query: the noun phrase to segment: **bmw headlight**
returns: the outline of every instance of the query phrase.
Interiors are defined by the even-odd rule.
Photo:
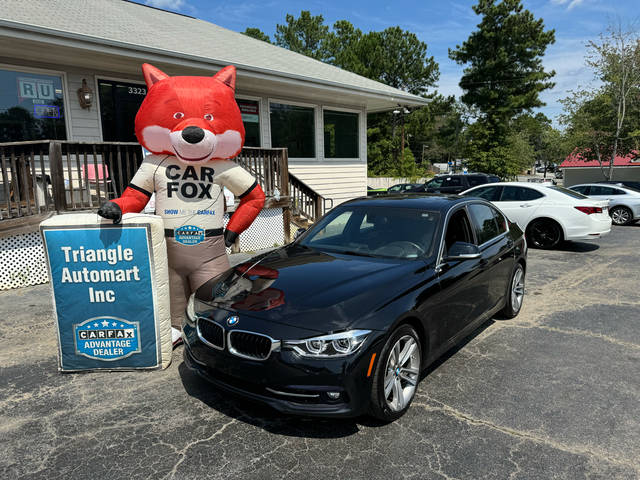
[[[189,298],[186,309],[186,313],[187,319],[190,323],[195,323],[196,319],[195,304],[195,293],[192,293]]]
[[[283,347],[291,349],[302,356],[313,358],[317,358],[340,357],[350,355],[358,351],[371,331],[367,330],[351,330],[345,332],[309,338],[302,340],[292,340],[283,342]]]

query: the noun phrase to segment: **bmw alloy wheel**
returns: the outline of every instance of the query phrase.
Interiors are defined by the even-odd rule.
[[[511,304],[513,312],[519,312],[523,301],[525,284],[524,279],[524,272],[521,267],[517,268],[514,274],[511,287]]]
[[[384,396],[388,407],[394,412],[402,411],[408,404],[414,396],[419,375],[420,367],[419,349],[416,340],[410,335],[405,335],[398,340],[394,345],[389,356],[385,370],[384,383]]]

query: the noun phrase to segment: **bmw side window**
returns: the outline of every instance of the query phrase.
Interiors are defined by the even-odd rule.
[[[610,195],[624,195],[627,193],[623,191],[618,189],[612,188],[611,191]]]
[[[468,207],[473,225],[475,230],[479,246],[490,240],[498,236],[500,233],[493,211],[489,206],[482,204],[471,204]]]
[[[589,187],[587,186],[579,186],[577,187],[571,187],[571,189],[579,193],[586,195],[588,194],[588,191]]]
[[[498,228],[498,230],[499,234],[503,233],[507,231],[507,221],[503,214],[498,211],[497,209],[491,208],[493,212]]]
[[[444,253],[445,257],[453,244],[457,242],[474,243],[473,235],[470,223],[464,208],[461,208],[454,212],[451,216],[448,223],[445,238],[445,249]]]

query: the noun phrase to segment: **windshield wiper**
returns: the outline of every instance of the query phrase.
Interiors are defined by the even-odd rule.
[[[372,254],[348,250],[350,251],[336,251],[336,253],[344,254],[349,255],[357,256],[370,257],[374,257],[376,256]]]

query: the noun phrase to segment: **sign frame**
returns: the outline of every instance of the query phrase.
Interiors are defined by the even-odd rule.
[[[156,270],[151,234],[151,224],[145,223],[107,224],[102,223],[98,224],[66,225],[40,225],[40,231],[43,242],[43,247],[47,264],[51,295],[54,311],[58,356],[58,370],[63,373],[69,373],[95,371],[101,371],[105,372],[116,371],[151,370],[162,369],[161,343],[157,303]],[[145,229],[146,251],[149,264],[151,290],[153,310],[153,326],[155,334],[155,346],[156,364],[151,366],[143,366],[137,367],[133,366],[115,367],[111,366],[87,368],[63,368],[62,342],[60,336],[61,326],[55,296],[55,292],[51,264],[45,231],[104,230],[106,229]],[[75,347],[75,326],[83,323],[87,320],[71,324],[74,331],[74,349]],[[127,358],[130,354],[123,358],[108,360],[100,359],[107,362]],[[139,321],[137,326],[140,333]],[[102,315],[106,317],[110,315]],[[130,323],[135,323],[129,320]]]

